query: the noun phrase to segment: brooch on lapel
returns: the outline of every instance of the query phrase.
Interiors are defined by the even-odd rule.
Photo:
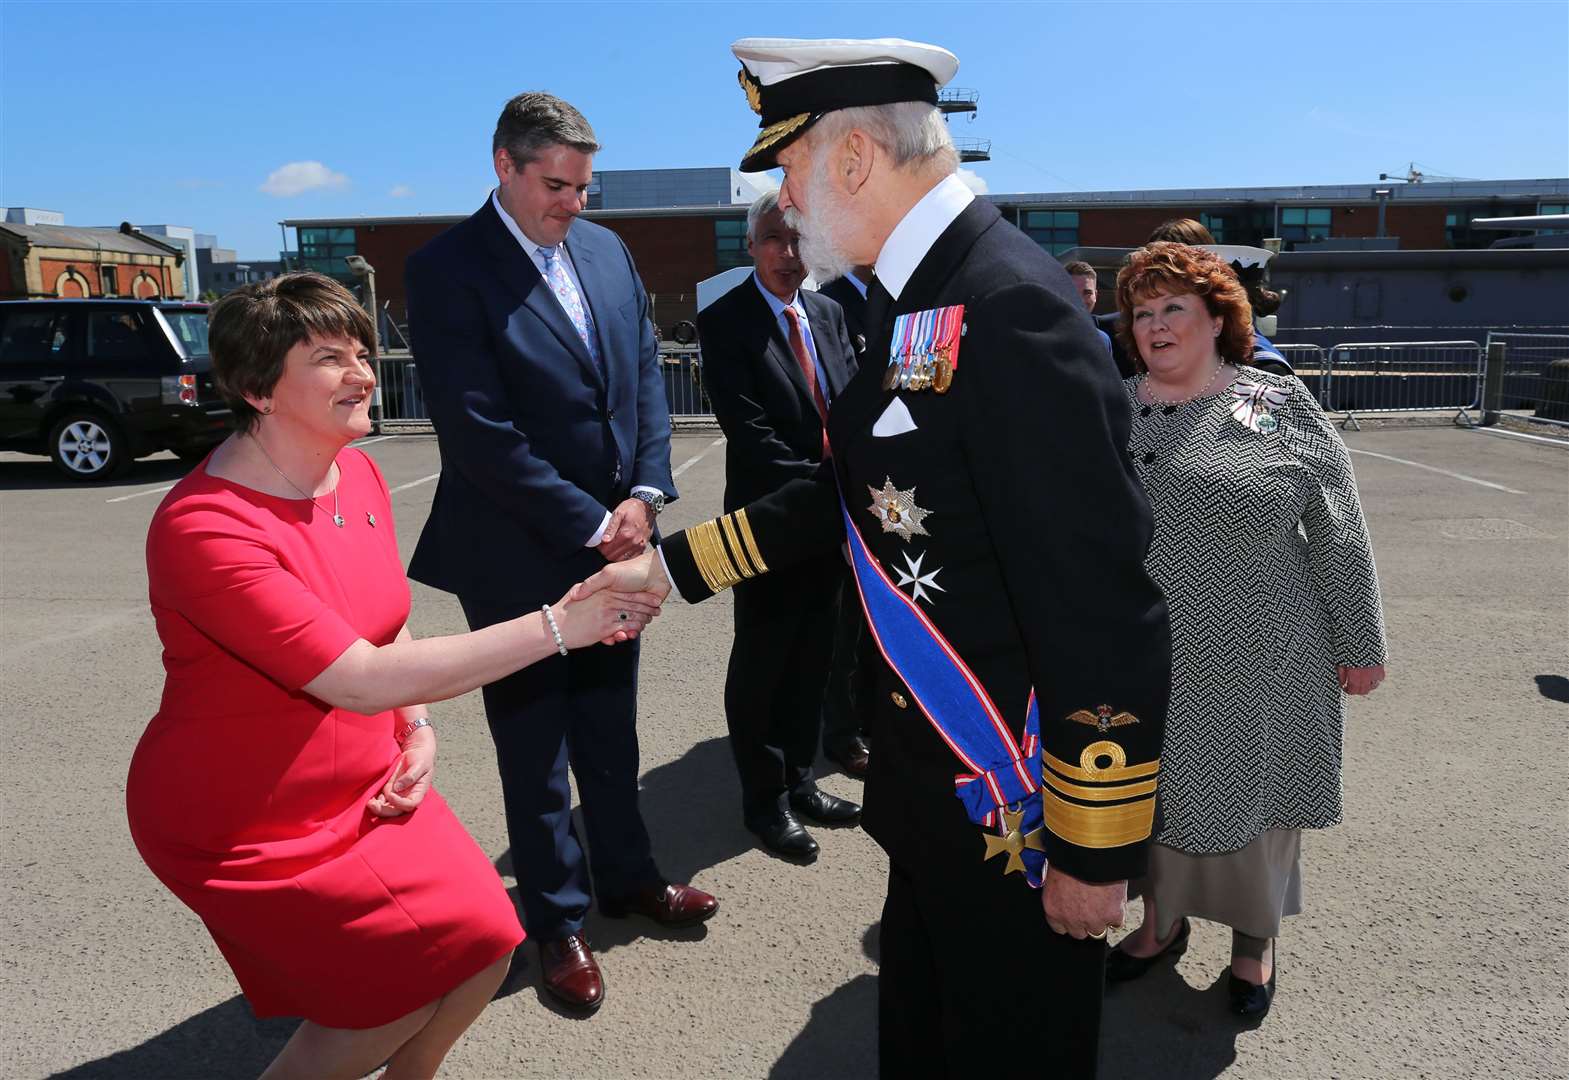
[[[963,304],[899,315],[895,320],[890,345],[890,360],[882,382],[884,391],[898,389],[918,392],[931,388],[940,395],[948,393],[956,374],[960,341],[963,333]]]
[[[1231,411],[1236,420],[1252,430],[1266,435],[1274,433],[1279,425],[1272,412],[1286,403],[1289,394],[1284,390],[1246,381],[1239,381],[1232,386],[1234,400]]]

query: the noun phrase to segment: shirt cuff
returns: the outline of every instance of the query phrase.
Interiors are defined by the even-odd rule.
[[[675,583],[674,578],[671,574],[665,556],[662,546],[655,546],[655,551],[660,562],[667,581],[670,583],[671,593],[676,599],[684,601],[679,589]]]
[[[639,492],[646,492],[656,495],[667,495],[659,489],[648,485],[636,485],[631,488],[631,494],[634,495]]]
[[[609,527],[612,520],[612,515],[611,511],[606,511],[599,525],[595,531],[583,546],[587,548],[596,548],[603,542],[604,536]]]

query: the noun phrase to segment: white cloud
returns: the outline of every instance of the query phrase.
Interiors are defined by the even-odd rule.
[[[959,179],[976,195],[985,195],[989,190],[987,182],[974,171],[970,169],[960,168],[957,174]]]
[[[388,193],[391,198],[407,198],[412,197],[415,193],[413,188],[404,184],[397,184]]]
[[[290,197],[314,190],[339,190],[347,187],[350,181],[346,175],[334,171],[319,161],[290,162],[273,171],[259,188],[262,192],[279,197]]]

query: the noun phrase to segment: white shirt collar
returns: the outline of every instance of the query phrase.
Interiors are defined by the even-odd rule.
[[[492,196],[492,202],[504,225],[530,257],[537,260],[536,253],[541,247],[548,247],[552,245],[542,245],[528,238],[521,228],[505,209],[499,200],[499,189],[493,189]]]
[[[912,207],[890,234],[883,246],[875,266],[876,277],[894,300],[898,299],[918,265],[941,234],[975,198],[974,194],[956,175],[950,174],[936,185]]]
[[[787,306],[793,308],[804,321],[805,317],[804,307],[801,301],[799,288],[795,293],[788,304],[780,299],[763,285],[755,269],[752,280],[768,304],[776,320],[782,317],[784,310]]]

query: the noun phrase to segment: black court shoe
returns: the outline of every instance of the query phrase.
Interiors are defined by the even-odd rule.
[[[1257,985],[1228,972],[1228,991],[1230,1012],[1251,1020],[1262,1020],[1270,1010],[1275,993],[1278,968],[1272,947],[1272,957],[1271,976],[1265,985]]]
[[[1106,981],[1113,983],[1130,981],[1143,975],[1160,960],[1167,957],[1175,959],[1181,956],[1188,947],[1191,928],[1190,921],[1184,916],[1178,932],[1166,946],[1158,952],[1148,957],[1134,956],[1117,947],[1110,950],[1106,956]]]

